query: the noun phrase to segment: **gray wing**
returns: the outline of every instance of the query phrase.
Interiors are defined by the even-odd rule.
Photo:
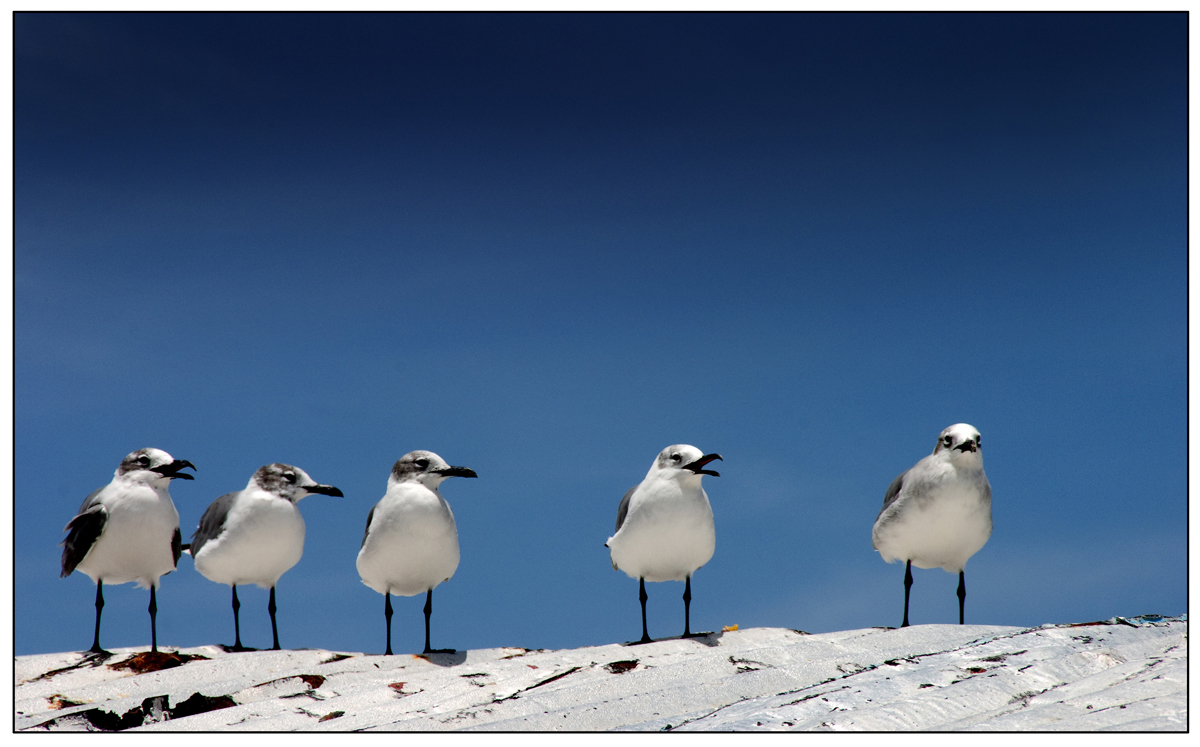
[[[193,558],[197,556],[204,545],[209,541],[218,537],[223,530],[225,522],[235,500],[239,493],[235,492],[221,496],[217,499],[206,509],[192,538],[190,545]]]
[[[902,488],[904,479],[908,472],[906,471],[895,478],[886,491],[882,508],[877,517],[876,522],[882,516],[889,506],[896,501]]]
[[[107,519],[107,512],[96,498],[103,488],[95,490],[84,499],[78,514],[63,528],[69,534],[61,544],[64,548],[61,561],[61,578],[68,576],[85,557],[101,534]]]
[[[76,514],[79,515],[86,513],[94,504],[98,495],[107,485],[90,493],[84,500]]]
[[[627,515],[631,497],[638,486],[634,486],[633,488],[629,489],[623,497],[620,503],[616,523],[616,527],[615,531],[619,531]]]
[[[373,506],[368,515],[365,528],[362,542],[360,546],[360,550],[365,544],[367,538],[369,534],[369,530],[373,517],[375,507]]]

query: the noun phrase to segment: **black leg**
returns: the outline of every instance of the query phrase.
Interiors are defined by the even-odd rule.
[[[639,598],[641,607],[643,634],[640,643],[648,643],[652,640],[648,634],[646,610],[646,604],[648,597],[645,588],[644,577],[638,580],[640,585]]]
[[[90,650],[93,653],[109,653],[101,648],[99,641],[99,637],[101,616],[101,612],[104,605],[104,600],[102,594],[102,590],[103,584],[102,580],[97,580],[97,593],[95,602],[96,614],[94,642]]]
[[[905,627],[909,626],[908,614],[909,606],[909,595],[913,580],[911,572],[911,560],[906,562],[906,571],[904,581],[905,592],[904,613],[903,621],[901,627]]]
[[[427,599],[423,609],[425,620],[425,642],[423,654],[431,652],[430,639],[430,621],[432,609],[432,587],[427,591]]]
[[[385,655],[392,655],[391,638],[391,622],[393,613],[393,609],[390,600],[390,591],[385,593],[385,607],[386,633],[386,646]]]
[[[235,626],[235,639],[234,650],[242,650],[243,648],[240,638],[239,612],[241,606],[238,597],[236,589],[236,584],[232,584],[232,604]]]
[[[427,598],[426,603],[423,609],[425,617],[425,647],[423,653],[455,653],[455,649],[432,649],[430,645],[430,621],[432,610],[432,587],[427,591]]]
[[[964,606],[966,593],[965,582],[965,570],[960,570],[957,594],[959,601],[960,621],[960,625],[964,624]]]
[[[157,611],[156,598],[156,589],[153,583],[150,586],[150,602],[148,610],[151,618],[152,640],[152,652],[157,652],[156,635],[156,615]]]
[[[690,603],[691,599],[690,582],[690,575],[686,577],[685,587],[685,591],[683,595],[683,599],[685,606],[685,629],[683,635],[685,638],[691,636],[690,627]]]
[[[276,611],[275,588],[273,585],[270,590],[268,609],[270,615],[273,635],[273,650],[280,650],[279,642],[276,623]]]

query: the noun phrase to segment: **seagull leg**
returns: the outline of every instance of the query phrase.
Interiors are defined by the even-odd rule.
[[[239,651],[244,649],[240,640],[240,630],[239,617],[240,603],[236,589],[236,584],[232,584],[232,604],[235,626],[235,639],[234,650]]]
[[[957,594],[959,601],[960,621],[960,625],[964,624],[964,606],[966,593],[965,582],[965,570],[960,570]]]
[[[455,653],[456,649],[439,649],[435,650],[430,648],[430,620],[432,609],[432,587],[428,590],[426,603],[423,609],[425,617],[425,647],[423,653]]]
[[[390,591],[385,592],[385,603],[386,637],[386,646],[385,655],[392,655],[391,638],[391,622],[393,613],[393,609],[390,600]]]
[[[908,614],[909,606],[909,596],[911,587],[913,582],[913,578],[911,572],[911,560],[906,561],[906,571],[904,580],[905,592],[904,615],[901,627],[905,627],[909,626]]]
[[[643,634],[639,643],[647,643],[653,641],[648,634],[646,611],[646,604],[648,597],[645,587],[644,578],[639,578],[640,587],[639,596],[641,607]]]
[[[712,635],[712,631],[706,632],[698,632],[694,633],[690,631],[690,603],[691,599],[690,578],[690,574],[686,579],[683,598],[685,605],[685,629],[681,638],[688,638],[695,637],[700,638]]]
[[[156,635],[156,615],[157,611],[156,598],[156,588],[153,582],[150,586],[150,603],[148,609],[151,618],[152,638],[152,652],[157,652]]]
[[[690,580],[690,575],[688,575],[685,584],[685,591],[683,595],[683,599],[685,606],[685,629],[682,637],[691,637],[690,626],[690,603],[691,599]]]
[[[276,623],[276,611],[275,588],[273,585],[270,590],[268,610],[271,620],[273,639],[273,650],[280,650],[279,642]]]
[[[431,652],[430,641],[430,620],[432,609],[432,587],[427,591],[427,599],[423,609],[425,620],[425,642],[423,654]]]
[[[103,584],[102,580],[97,580],[97,593],[95,602],[96,614],[94,641],[92,646],[89,652],[96,653],[109,653],[100,647],[99,637],[101,614],[102,609],[105,603],[102,594],[102,590]]]

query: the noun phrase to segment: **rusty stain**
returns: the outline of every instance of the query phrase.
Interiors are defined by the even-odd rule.
[[[151,651],[138,653],[122,661],[107,665],[110,669],[131,671],[137,674],[142,674],[177,667],[193,660],[206,660],[210,657],[199,655],[193,655]]]

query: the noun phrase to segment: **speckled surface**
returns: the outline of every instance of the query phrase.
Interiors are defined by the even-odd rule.
[[[637,647],[619,644],[558,651],[500,648],[427,656],[386,656],[313,650],[228,653],[216,646],[164,651],[203,657],[169,668],[140,674],[111,667],[141,650],[119,650],[102,662],[78,653],[23,656],[16,659],[15,726],[16,730],[321,731],[380,730],[648,730],[754,731],[759,730],[1186,730],[1187,620],[1150,616],[1078,625],[1048,625],[1031,629],[992,626],[922,625],[899,630],[870,629],[810,635],[784,629],[751,629],[686,640],[669,639]]]

